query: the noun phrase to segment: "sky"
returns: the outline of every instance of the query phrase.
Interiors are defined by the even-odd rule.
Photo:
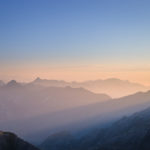
[[[13,79],[24,81],[30,81],[37,77],[52,79],[75,80],[79,81],[93,79],[102,79],[112,77],[138,82],[146,85],[150,85],[150,21],[150,1],[148,0],[12,0],[0,0],[0,79],[7,81]]]

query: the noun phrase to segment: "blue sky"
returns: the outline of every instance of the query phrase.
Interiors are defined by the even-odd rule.
[[[0,61],[1,67],[10,68],[12,65],[21,67],[34,64],[38,66],[40,64],[41,66],[69,64],[70,65],[89,65],[94,64],[99,65],[104,64],[133,64],[144,68],[146,64],[150,63],[149,59],[150,53],[150,46],[149,42],[150,38],[150,1],[148,0],[12,0],[0,0]]]

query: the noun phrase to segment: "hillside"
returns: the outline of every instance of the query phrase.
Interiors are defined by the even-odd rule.
[[[23,85],[13,80],[8,83],[0,88],[0,122],[19,119],[28,118],[34,116],[36,116],[42,114],[55,112],[84,105],[91,104],[97,102],[107,101],[107,100],[111,99],[111,97],[105,94],[96,94],[82,88],[60,87],[47,87],[35,86],[27,84],[28,85]],[[27,112],[25,111],[28,110]]]
[[[39,150],[39,149],[28,143],[24,141],[18,137],[14,134],[9,132],[4,132],[0,131],[0,150]]]
[[[40,141],[45,138],[51,133],[57,132],[61,130],[70,130],[74,132],[82,131],[83,130],[88,129],[112,122],[126,115],[131,115],[137,111],[141,111],[146,108],[150,106],[150,92],[143,93],[141,92],[133,95],[128,96],[118,99],[113,99],[109,101],[92,104],[87,105],[66,110],[54,113],[49,113],[34,117],[31,118],[27,120],[22,120],[21,123],[14,123],[14,127],[18,127],[16,131],[15,132],[20,129],[21,130],[25,130],[27,135],[28,132],[30,134],[26,137],[28,137],[33,140],[38,141]],[[22,127],[23,125],[30,126],[30,129],[26,129],[26,127]],[[12,129],[12,126],[6,126],[10,129]],[[12,121],[11,124],[13,124]],[[40,123],[42,122],[43,124]]]
[[[146,150],[150,149],[150,143],[149,145],[150,139],[150,108],[149,108],[145,110],[134,114],[129,117],[124,117],[121,119],[117,121],[108,127],[94,130],[87,135],[79,139],[77,137],[73,142],[72,140],[72,144],[71,149],[67,142],[63,146],[67,147],[66,149],[71,150]],[[54,139],[52,134],[51,138],[49,137],[46,141],[42,143],[41,148],[42,146],[43,150],[48,150],[52,148],[52,150],[54,150],[54,149],[50,146],[45,148],[44,144],[50,143],[52,138]],[[55,149],[55,150],[59,150],[60,149]],[[61,149],[61,150],[65,150],[65,149]],[[59,146],[58,144],[57,147]]]

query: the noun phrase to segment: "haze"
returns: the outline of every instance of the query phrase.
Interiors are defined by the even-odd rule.
[[[38,150],[75,150],[150,150],[150,63],[150,0],[0,0],[0,149],[27,150],[25,149]],[[25,142],[26,141],[33,144],[33,146]]]

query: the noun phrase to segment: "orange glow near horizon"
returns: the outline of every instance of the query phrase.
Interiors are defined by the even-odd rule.
[[[0,75],[0,79],[5,81],[6,82],[10,80],[14,79],[18,81],[27,82],[31,81],[38,77],[42,78],[43,79],[53,79],[57,80],[76,81],[94,80],[101,79],[114,78],[118,78],[123,80],[127,80],[145,85],[150,85],[150,70],[146,69],[134,69],[130,68],[130,69],[118,67],[108,66],[106,67],[93,65],[89,66],[58,66],[48,67],[34,66],[26,67],[28,66],[20,67],[13,67],[9,68],[9,67],[1,69]]]

